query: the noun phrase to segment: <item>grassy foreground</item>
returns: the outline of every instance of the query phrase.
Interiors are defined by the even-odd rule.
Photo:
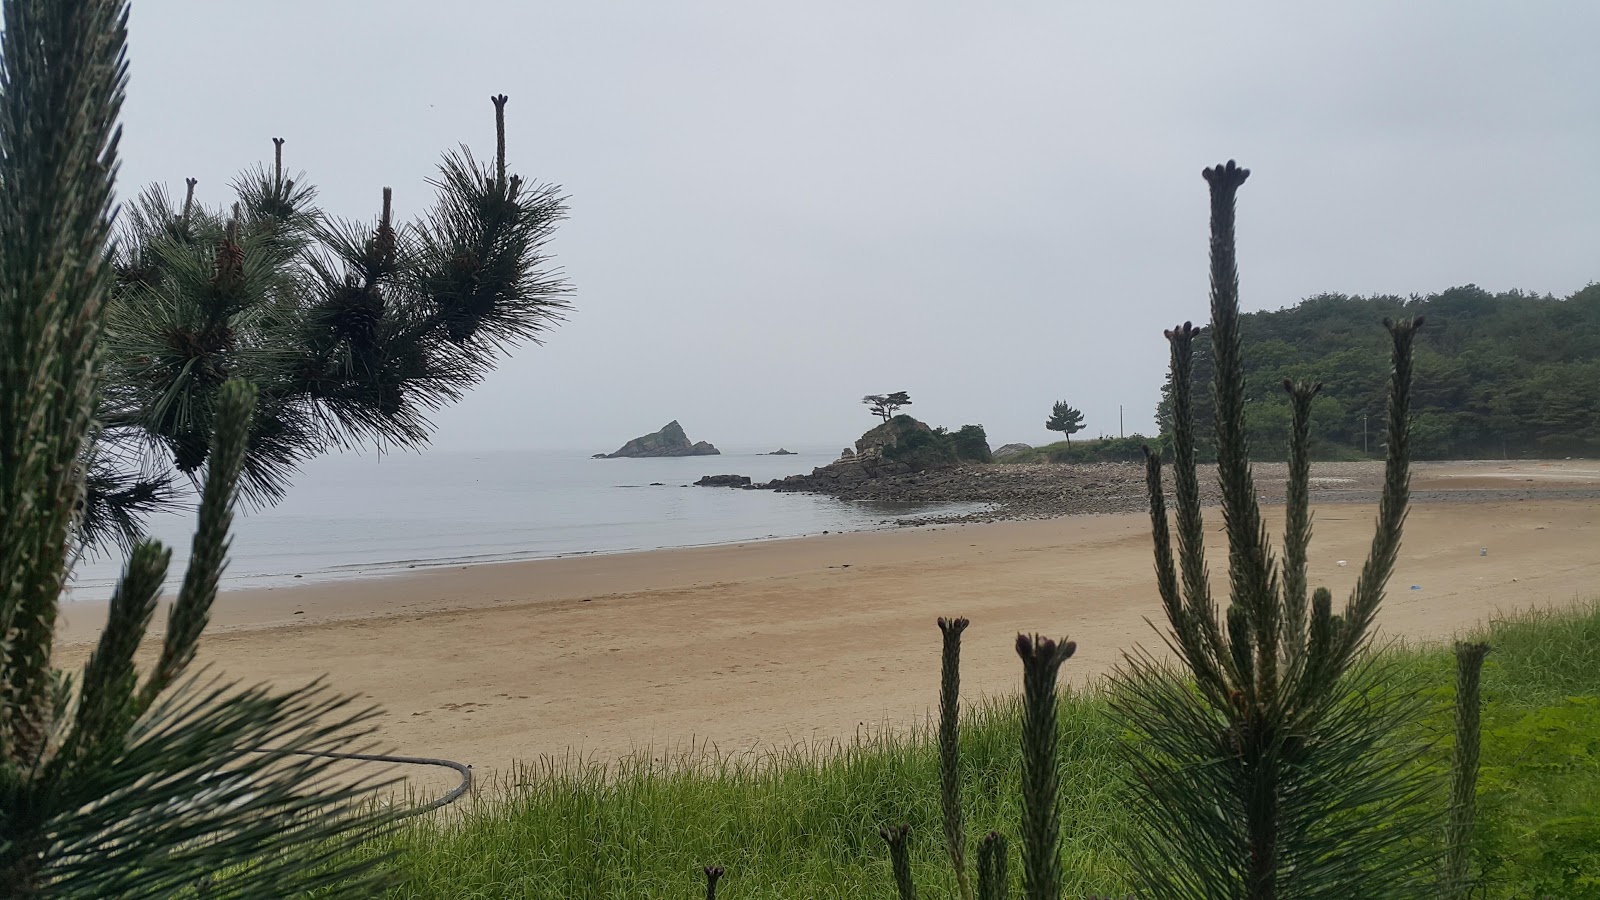
[[[570,761],[532,766],[456,808],[412,823],[364,852],[394,855],[387,864],[400,880],[387,896],[398,898],[692,898],[704,895],[701,865],[727,866],[719,898],[884,898],[894,894],[887,854],[876,830],[884,823],[910,823],[914,866],[924,897],[955,897],[953,879],[941,850],[937,754],[927,729],[900,736],[873,735],[835,749],[805,748],[759,758],[717,759],[705,754],[601,766]],[[1488,897],[1600,898],[1600,603],[1570,611],[1529,613],[1492,623],[1483,635],[1495,646],[1484,672],[1484,740],[1477,850]],[[1119,785],[1120,766],[1112,748],[1119,737],[1104,715],[1104,697],[1091,692],[1064,695],[1061,712],[1063,839],[1066,897],[1126,892],[1126,870],[1118,850],[1129,821]],[[969,833],[974,840],[993,827],[1014,836],[1018,819],[1019,721],[1014,702],[996,702],[970,707],[964,717],[963,754]],[[1454,662],[1448,648],[1392,649],[1403,673],[1416,677],[1436,702],[1434,714],[1417,726],[1437,741],[1436,764],[1442,773],[1448,759]],[[937,635],[930,634],[929,672],[929,705],[937,700]]]

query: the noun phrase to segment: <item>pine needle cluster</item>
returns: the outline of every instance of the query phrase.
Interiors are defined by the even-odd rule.
[[[332,449],[354,446],[420,447],[430,435],[429,414],[461,398],[511,346],[540,339],[569,309],[569,286],[551,265],[546,246],[567,208],[558,187],[531,183],[507,171],[504,94],[493,98],[498,144],[492,164],[480,164],[466,148],[446,156],[431,186],[438,192],[432,209],[412,224],[394,221],[392,189],[384,188],[378,218],[365,223],[337,220],[318,207],[316,189],[284,168],[284,140],[274,139],[274,163],[244,173],[233,183],[233,201],[216,209],[201,204],[192,178],[180,203],[159,186],[145,190],[127,211],[116,237],[107,302],[99,431],[85,452],[90,472],[81,529],[90,544],[133,543],[147,513],[178,501],[210,457],[220,386],[233,377],[248,380],[258,388],[241,488],[251,502],[278,501],[298,464]]]

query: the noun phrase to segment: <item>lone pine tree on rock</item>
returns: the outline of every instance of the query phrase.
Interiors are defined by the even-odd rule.
[[[884,395],[866,395],[861,402],[869,407],[873,414],[880,417],[884,422],[888,422],[899,408],[913,404],[906,391],[899,391]]]

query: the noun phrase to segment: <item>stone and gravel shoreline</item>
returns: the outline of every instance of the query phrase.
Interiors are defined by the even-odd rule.
[[[902,525],[949,524],[1006,520],[1040,519],[1071,515],[1137,512],[1147,510],[1144,466],[1136,463],[1049,464],[1049,463],[974,465],[884,476],[845,484],[821,478],[799,477],[764,486],[778,490],[825,494],[852,501],[988,504],[984,510],[945,516],[908,517],[895,522]],[[1566,461],[1415,462],[1412,466],[1412,502],[1503,502],[1538,498],[1600,501],[1600,462]],[[1314,504],[1377,502],[1383,482],[1383,463],[1375,461],[1315,463],[1312,469],[1311,497]],[[1254,470],[1258,494],[1263,503],[1283,503],[1288,467],[1283,463],[1255,463]],[[1202,495],[1208,504],[1218,501],[1214,467],[1203,466],[1200,474]],[[1171,471],[1165,477],[1170,495]]]

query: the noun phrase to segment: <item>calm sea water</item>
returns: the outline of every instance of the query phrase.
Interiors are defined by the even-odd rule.
[[[810,470],[835,458],[838,449],[792,447],[797,456],[762,456],[755,449],[713,457],[595,460],[578,453],[522,452],[344,455],[317,459],[303,468],[283,502],[270,509],[247,511],[237,519],[226,587],[266,586],[306,580],[377,576],[439,566],[702,545],[881,527],[886,521],[934,512],[930,505],[868,504],[807,495],[689,486],[702,475],[736,473],[762,481]],[[106,597],[121,565],[119,556],[80,563],[72,595],[79,600]],[[150,532],[174,548],[173,586],[181,574],[193,520],[190,512],[153,519]]]

